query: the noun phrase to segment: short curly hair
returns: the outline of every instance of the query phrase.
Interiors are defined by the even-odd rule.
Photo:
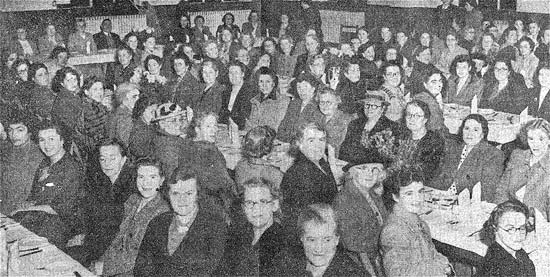
[[[245,136],[243,145],[242,149],[242,153],[245,158],[261,158],[265,156],[271,152],[273,148],[273,142],[275,139],[276,131],[268,126],[257,126],[249,131]]]

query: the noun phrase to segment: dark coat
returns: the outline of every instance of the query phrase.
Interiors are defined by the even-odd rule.
[[[505,88],[498,92],[498,82],[495,80],[486,84],[479,105],[480,108],[490,108],[498,111],[516,114],[521,113],[526,108],[529,103],[529,94],[527,93],[527,88],[522,76],[514,73],[510,72],[508,83]]]
[[[156,133],[155,128],[153,124],[147,124],[141,119],[134,119],[132,129],[130,133],[129,141],[128,145],[128,149],[131,155],[136,158],[142,158],[148,156],[152,156],[153,152],[153,141]]]
[[[82,115],[83,104],[81,98],[77,96],[63,88],[57,95],[57,97],[53,104],[51,116],[54,121],[61,125],[69,131],[71,136],[74,136],[76,131],[78,130],[78,125],[79,119]]]
[[[223,220],[220,215],[214,212],[207,206],[200,205],[199,210],[185,237],[173,254],[171,256],[168,251],[168,238],[170,226],[175,216],[174,212],[168,212],[155,217],[149,224],[145,233],[139,252],[134,269],[134,276],[208,276],[216,269],[222,257],[226,239],[227,228]]]
[[[444,119],[443,112],[439,104],[436,99],[431,93],[424,90],[414,96],[414,100],[418,100],[423,102],[427,104],[430,112],[430,117],[427,123],[426,129],[440,132],[444,134],[448,133],[448,130],[444,123]]]
[[[192,37],[196,43],[201,43],[205,41],[204,35],[206,35],[208,39],[209,40],[213,38],[214,38],[209,28],[210,27],[204,26],[203,27],[202,31],[197,28],[198,27],[193,27],[191,28],[192,32]]]
[[[187,146],[190,142],[186,139],[182,138],[178,136],[170,135],[158,129],[152,142],[152,153],[153,157],[157,159],[162,163],[164,172],[166,176],[171,176],[174,171],[179,165],[179,154],[182,149],[186,149]]]
[[[194,110],[197,103],[201,97],[201,93],[204,89],[204,85],[202,84],[188,71],[179,82],[178,76],[174,76],[173,78],[169,80],[165,86],[165,91],[162,100],[165,102],[171,101],[169,102],[177,103],[180,107],[184,108],[188,106]]]
[[[286,171],[281,184],[281,192],[284,197],[281,207],[283,214],[283,224],[287,227],[291,228],[296,225],[298,215],[301,209],[311,204],[320,203],[332,204],[337,192],[337,185],[334,177],[326,161],[320,163],[324,170],[322,170],[299,151],[293,165]]]
[[[428,186],[442,190],[447,190],[454,182],[459,193],[467,187],[471,193],[475,184],[481,181],[482,187],[481,200],[490,202],[494,202],[495,191],[504,169],[504,155],[502,151],[490,145],[485,141],[480,141],[470,152],[462,164],[460,168],[457,169],[465,143],[453,144],[448,147],[441,168],[441,174],[432,180]]]
[[[115,85],[119,86],[121,84],[125,82],[129,82],[131,78],[134,74],[134,71],[137,66],[137,64],[133,62],[132,62],[126,67],[124,67],[119,63],[114,64],[114,66],[108,66],[106,75],[107,81],[107,85],[111,86]]]
[[[546,95],[541,104],[539,109],[540,93],[541,89],[539,86],[534,88],[530,89],[528,93],[529,97],[529,103],[528,107],[529,107],[528,111],[531,116],[544,119],[548,121],[550,120],[550,93]]]
[[[367,122],[366,117],[361,117],[354,120],[349,123],[346,136],[340,148],[339,159],[346,161],[352,165],[368,163],[390,163],[389,159],[380,154],[378,150],[374,145],[367,148],[361,143],[363,130]],[[401,129],[397,123],[390,120],[382,115],[373,128],[369,133],[369,138],[379,132],[386,130],[390,130],[394,137],[398,138],[401,133]]]
[[[233,224],[229,231],[229,236],[227,241],[223,259],[216,275],[225,276],[265,276],[267,272],[273,265],[275,258],[282,250],[285,244],[285,240],[282,228],[279,223],[275,222],[267,229],[264,232],[258,241],[255,245],[251,244],[254,237],[254,231],[251,224],[247,223]]]
[[[350,114],[361,114],[363,111],[363,107],[362,103],[357,101],[364,98],[366,88],[366,84],[364,81],[360,80],[354,83],[350,81],[347,77],[341,77],[336,89],[336,93],[340,96],[342,101],[339,105],[339,109],[345,113]]]
[[[266,29],[262,23],[260,22],[258,22],[258,26],[254,34],[252,34],[255,38],[259,39],[261,37],[265,37],[266,35]],[[252,33],[254,30],[254,28],[251,22],[244,22],[242,26],[242,33]]]
[[[228,107],[231,95],[232,86],[228,86],[222,94],[221,101],[222,105],[221,106],[219,122],[221,123],[228,124],[230,117],[237,125],[240,131],[245,129],[246,121],[249,117],[251,112],[251,105],[250,101],[255,95],[255,91],[252,87],[248,86],[245,82],[239,91],[234,102],[231,112]]]
[[[445,154],[445,141],[439,132],[428,130],[426,134],[418,141],[413,156],[414,161],[421,169],[423,171],[426,182],[429,183],[433,178],[439,174],[440,170],[440,162]],[[404,138],[400,141],[403,143],[410,143],[411,135],[410,131],[404,133]]]
[[[302,100],[298,98],[294,98],[289,104],[285,115],[279,126],[277,133],[277,138],[282,141],[287,142],[291,142],[294,138],[296,131],[300,125],[306,122],[314,122],[321,123],[323,115],[320,111],[316,102],[312,100],[306,105],[302,111],[300,111],[302,103]]]
[[[194,105],[194,109],[198,111],[213,112],[219,116],[221,110],[222,104],[222,95],[225,90],[225,86],[216,81],[211,87],[206,90],[203,89],[195,104]]]
[[[47,118],[51,118],[51,113],[52,109],[56,96],[54,92],[48,87],[43,87],[36,85],[31,90],[30,95],[32,96],[29,102],[28,108],[31,113],[36,116],[43,119]]]
[[[479,269],[477,276],[500,276],[515,277],[526,276],[536,276],[535,266],[526,252],[522,249],[516,252],[516,259],[509,253],[498,243],[494,242],[488,249],[483,261],[482,265]]]
[[[476,94],[479,98],[481,95],[483,90],[484,84],[483,80],[474,76],[470,75],[467,80],[465,85],[461,89],[458,93],[457,88],[459,80],[458,76],[452,75],[448,80],[446,93],[446,97],[444,97],[444,103],[454,103],[465,106],[469,106],[471,103],[471,101]]]
[[[279,255],[272,268],[266,276],[287,276],[302,277],[311,276],[311,273],[306,269],[308,261],[304,253],[292,253],[289,251],[285,251]],[[334,256],[329,265],[323,274],[323,277],[333,277],[370,276],[370,275],[364,268],[364,267],[358,264],[350,257],[348,253],[338,247]]]
[[[99,32],[95,34],[92,36],[97,47],[97,50],[108,49],[113,48],[117,48],[122,45],[124,44],[121,40],[119,35],[115,33],[110,32],[110,36],[112,39],[112,45],[109,45],[109,40],[107,36],[104,32]]]

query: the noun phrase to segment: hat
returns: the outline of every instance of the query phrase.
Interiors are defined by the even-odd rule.
[[[154,122],[158,122],[158,121],[186,114],[186,111],[184,110],[178,105],[174,103],[166,103],[159,106],[158,107],[155,111],[155,118],[151,121]]]
[[[357,101],[364,102],[368,99],[374,99],[382,102],[383,105],[387,105],[391,104],[387,101],[387,94],[384,92],[380,90],[376,90],[372,91],[371,90],[367,90],[363,98]]]

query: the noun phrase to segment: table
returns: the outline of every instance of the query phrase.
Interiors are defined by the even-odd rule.
[[[481,256],[485,256],[488,247],[480,241],[479,234],[477,231],[481,230],[484,222],[488,219],[491,212],[496,205],[491,203],[483,202],[477,204],[473,204],[468,206],[458,207],[455,213],[448,210],[433,209],[430,213],[420,216],[428,224],[433,239],[446,244],[465,250],[472,252]],[[536,236],[531,233],[528,237],[525,248],[535,265],[537,272],[537,276],[550,276],[550,223],[543,223],[537,220],[537,224],[544,224],[543,230],[538,230]],[[533,252],[527,248],[537,247]],[[451,220],[459,223],[450,224]]]
[[[493,111],[489,110],[479,109],[479,113],[485,117],[488,120],[489,126],[488,140],[502,144],[513,141],[515,140],[521,128],[520,117],[519,115]],[[444,104],[443,110],[444,116],[444,122],[451,133],[456,134],[464,118],[470,114],[470,107],[463,106],[455,104]]]
[[[113,51],[108,51],[108,52],[89,55],[76,55],[69,57],[68,62],[69,65],[74,66],[78,65],[95,64],[114,62],[115,60],[115,52]]]
[[[74,277],[76,272],[82,276],[96,276],[65,253],[52,244],[48,243],[46,239],[38,236],[24,227],[17,223],[12,219],[0,214],[2,225],[6,225],[7,239],[8,242],[18,240],[20,250],[28,249],[38,247],[44,251],[19,258],[19,271],[15,272],[11,271],[9,275],[14,276],[70,276]],[[20,255],[30,252],[20,252]]]

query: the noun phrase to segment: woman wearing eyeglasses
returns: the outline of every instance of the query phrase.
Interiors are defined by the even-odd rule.
[[[543,119],[537,119],[527,122],[522,128],[520,134],[520,139],[530,147],[526,150],[517,149],[512,152],[508,165],[501,179],[496,191],[495,203],[500,203],[511,198],[515,198],[521,201],[528,206],[538,209],[544,216],[547,221],[550,217],[550,174],[547,173],[550,171],[550,123]]]
[[[404,133],[400,143],[414,147],[414,152],[412,158],[412,162],[416,164],[422,170],[426,183],[432,180],[439,172],[440,160],[443,158],[445,149],[445,141],[442,137],[439,132],[428,130],[427,125],[431,117],[430,110],[428,104],[418,100],[413,100],[406,105],[405,112],[405,124],[408,131]]]
[[[535,266],[528,255],[522,248],[527,235],[527,220],[529,213],[527,206],[516,200],[509,200],[498,205],[491,214],[489,219],[484,225],[484,233],[488,236],[492,243],[489,247],[477,274],[477,276],[536,276]]]
[[[398,137],[400,133],[399,124],[390,120],[384,115],[389,103],[386,99],[386,94],[381,91],[367,91],[363,100],[361,100],[364,106],[364,116],[358,118],[349,123],[345,139],[340,147],[339,158],[347,162],[352,166],[357,164],[374,163],[385,163],[390,161],[380,154],[372,139],[376,134],[384,132],[394,137]]]
[[[481,108],[488,108],[503,112],[518,114],[524,110],[528,103],[528,95],[526,86],[522,76],[514,72],[511,61],[499,56],[495,61],[493,69],[494,73],[494,78],[489,78],[489,79],[484,88],[479,106]]]
[[[279,191],[278,186],[263,178],[251,178],[243,184],[240,196],[242,211],[246,220],[238,221],[231,225],[224,255],[218,271],[215,275],[224,276],[265,276],[268,269],[272,267],[273,262],[278,253],[284,248],[285,242],[283,234],[283,230],[279,222]]]

